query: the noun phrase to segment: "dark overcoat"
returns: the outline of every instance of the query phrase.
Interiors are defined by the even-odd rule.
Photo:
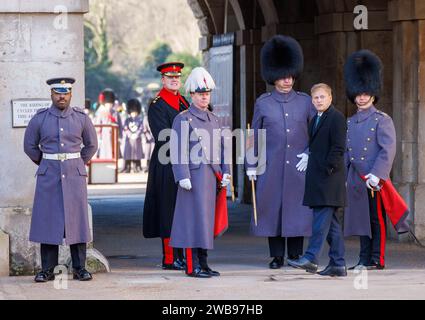
[[[159,159],[159,152],[164,145],[169,143],[169,137],[164,141],[160,141],[159,136],[162,130],[166,129],[171,130],[174,119],[180,112],[187,109],[188,103],[181,95],[178,111],[172,107],[159,95],[152,101],[148,111],[148,117],[150,129],[155,140],[155,146],[151,157],[143,214],[143,233],[146,238],[155,238],[157,237],[166,238],[170,237],[176,199],[177,193],[177,186],[174,181],[174,179],[171,162],[166,164],[162,164]],[[170,155],[169,150],[166,155]]]
[[[309,149],[309,159],[306,174],[305,191],[303,203],[305,206],[314,207],[328,206],[331,207],[344,207],[346,202],[345,173],[344,156],[346,148],[346,120],[343,114],[332,106],[320,116],[320,121],[315,129],[317,114],[312,120],[309,127],[309,134],[310,138]]]

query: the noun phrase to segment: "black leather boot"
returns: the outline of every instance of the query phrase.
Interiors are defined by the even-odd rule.
[[[279,269],[283,267],[284,263],[284,258],[282,257],[274,257],[274,258],[269,264],[269,268],[272,269]]]

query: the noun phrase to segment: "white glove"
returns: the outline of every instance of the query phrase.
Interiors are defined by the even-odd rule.
[[[221,187],[226,187],[230,184],[231,180],[229,179],[231,179],[231,175],[229,174],[224,174],[221,182]]]
[[[190,179],[183,179],[179,181],[179,183],[180,187],[184,189],[189,191],[190,189],[191,191],[192,187]]]
[[[255,169],[248,169],[246,173],[249,178],[250,181],[254,180],[254,182],[257,178],[256,171]]]
[[[369,174],[365,176],[366,180],[367,178],[366,185],[369,189],[377,189],[375,188],[379,185],[380,179],[372,174],[369,173]]]
[[[296,156],[299,158],[301,158],[301,159],[296,166],[297,170],[301,172],[306,171],[308,163],[309,156],[307,154],[303,153]]]

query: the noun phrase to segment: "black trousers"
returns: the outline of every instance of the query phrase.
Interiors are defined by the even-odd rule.
[[[198,258],[199,262],[199,265],[204,269],[208,268],[208,261],[207,263],[208,255],[208,251],[209,250],[205,249],[198,248],[197,253]]]
[[[42,244],[40,245],[41,253],[42,270],[46,271],[54,269],[58,265],[59,245]],[[72,261],[73,268],[76,269],[85,268],[86,258],[86,243],[76,244],[70,245],[70,249]]]
[[[287,246],[288,259],[296,259],[303,254],[303,249],[304,237],[287,237],[289,238],[281,237],[270,237],[268,238],[270,253],[270,257],[285,257],[285,249]]]
[[[376,191],[373,198],[371,192],[368,188],[369,208],[372,239],[367,236],[360,236],[360,263],[367,265],[371,263],[378,263],[384,266],[385,264],[385,257],[386,235],[387,230],[386,221],[386,215],[385,210],[383,206],[382,199],[380,204],[381,212],[379,215],[378,208],[378,197]]]
[[[208,268],[208,261],[207,263],[208,255],[208,251],[207,249],[197,248],[187,248],[185,249],[186,261],[186,274],[190,274],[193,273],[196,268],[200,268],[204,269]]]
[[[196,269],[201,268],[199,259],[198,254],[198,248],[187,248],[185,249],[186,263],[186,274],[190,274],[194,272],[195,270]]]
[[[174,261],[179,260],[183,261],[184,260],[184,256],[183,249],[181,248],[173,248],[169,245],[170,239],[171,238],[162,238],[162,249],[163,257],[162,261],[163,265],[168,265],[173,264]]]

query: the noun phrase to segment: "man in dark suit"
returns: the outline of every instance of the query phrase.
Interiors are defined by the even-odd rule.
[[[326,239],[330,247],[329,255],[330,261],[328,266],[318,274],[326,276],[346,276],[347,272],[344,258],[345,250],[342,229],[337,217],[337,209],[345,206],[346,191],[345,186],[345,177],[344,154],[346,147],[346,120],[343,114],[332,106],[332,90],[327,84],[317,84],[311,89],[312,100],[318,113],[312,120],[309,127],[309,134],[310,138],[309,147],[310,152],[306,175],[305,191],[303,204],[313,209],[313,234],[309,241],[309,245],[304,255],[300,259],[287,261],[292,266],[313,273],[317,271],[320,253]]]

